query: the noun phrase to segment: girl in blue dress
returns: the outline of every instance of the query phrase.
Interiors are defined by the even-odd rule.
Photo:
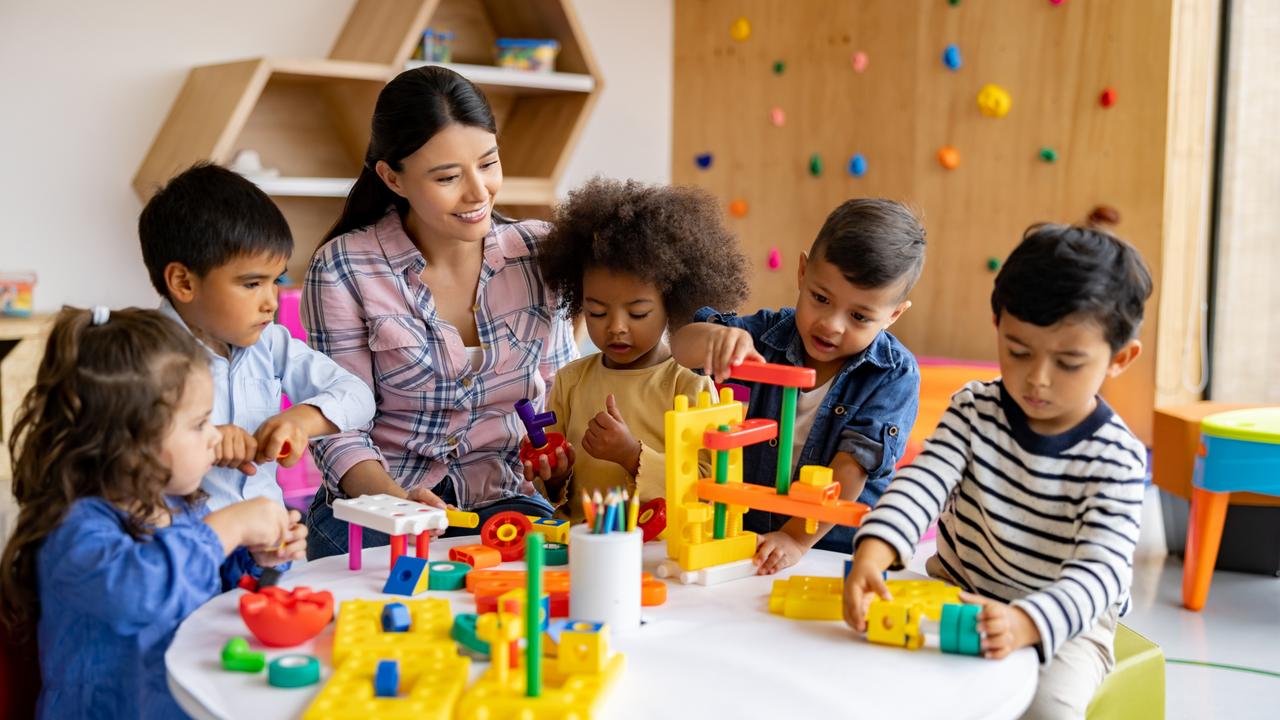
[[[42,682],[37,715],[43,718],[97,717],[184,718],[165,683],[164,654],[180,622],[203,603],[233,585],[241,575],[303,556],[306,530],[281,504],[260,497],[210,513],[203,504],[199,481],[212,465],[219,433],[210,423],[212,384],[205,354],[187,331],[155,311],[130,309],[112,313],[100,306],[91,310],[65,308],[55,322],[34,387],[23,400],[11,439],[14,461],[14,493],[21,510],[16,529],[0,560],[0,615],[14,635],[36,631]]]

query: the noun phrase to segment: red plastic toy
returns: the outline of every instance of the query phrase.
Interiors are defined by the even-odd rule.
[[[658,537],[665,528],[667,523],[666,514],[666,502],[664,498],[655,498],[643,504],[639,510],[637,523],[642,532],[642,542],[648,542]]]
[[[525,537],[532,529],[532,524],[524,514],[516,511],[504,511],[493,516],[482,526],[480,534],[482,544],[500,551],[503,562],[519,560],[524,556]]]
[[[240,599],[240,614],[247,627],[260,642],[271,647],[289,647],[298,645],[319,634],[333,617],[333,597],[329,591],[313,592],[310,588],[301,586],[288,591],[276,586],[268,586],[257,592],[244,594]]]
[[[802,389],[815,387],[816,381],[816,373],[815,369],[774,363],[765,363],[754,361],[744,361],[740,365],[730,367],[730,378],[737,380],[742,380],[786,387],[794,387]]]
[[[539,458],[545,456],[551,468],[555,470],[557,463],[556,451],[565,445],[565,439],[562,433],[547,432],[543,429],[556,423],[555,412],[536,413],[530,400],[523,399],[514,404],[516,411],[527,432],[526,437],[522,440],[519,455],[520,461],[531,463],[536,469],[539,465]]]

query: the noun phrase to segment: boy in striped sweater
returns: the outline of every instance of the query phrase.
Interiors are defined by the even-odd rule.
[[[971,382],[954,395],[946,415],[913,464],[900,471],[856,534],[853,565],[845,585],[845,619],[855,630],[865,631],[865,614],[873,596],[889,597],[880,573],[906,563],[929,524],[938,518],[938,553],[927,561],[928,573],[967,590],[964,600],[984,605],[979,622],[984,657],[1001,658],[1022,647],[1034,646],[1042,661],[1037,692],[1026,717],[1083,718],[1091,697],[1114,663],[1112,647],[1117,616],[1127,611],[1146,470],[1146,449],[1098,394],[1103,381],[1124,371],[1141,352],[1136,336],[1153,283],[1135,248],[1105,233],[1077,227],[1040,225],[1029,229],[996,278],[992,302],[1002,378],[988,383]]]

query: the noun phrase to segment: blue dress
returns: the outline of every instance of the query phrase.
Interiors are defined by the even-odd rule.
[[[61,525],[46,538],[37,554],[37,578],[41,612],[37,630],[43,686],[38,705],[39,718],[186,718],[167,688],[164,655],[182,619],[248,572],[259,572],[244,547],[224,558],[221,540],[202,519],[209,511],[204,507],[186,510],[180,501],[175,507],[172,526],[159,529],[148,539],[136,541],[125,532],[125,513],[99,497],[76,500]]]

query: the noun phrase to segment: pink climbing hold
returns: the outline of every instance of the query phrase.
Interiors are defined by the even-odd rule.
[[[770,249],[767,261],[768,268],[771,270],[779,270],[782,264],[782,258],[779,249],[775,247]]]
[[[784,110],[778,106],[771,109],[770,115],[772,124],[777,127],[781,127],[785,125],[786,118]]]
[[[852,57],[852,66],[854,71],[860,73],[864,72],[868,65],[869,61],[867,54],[862,51],[856,51]]]

